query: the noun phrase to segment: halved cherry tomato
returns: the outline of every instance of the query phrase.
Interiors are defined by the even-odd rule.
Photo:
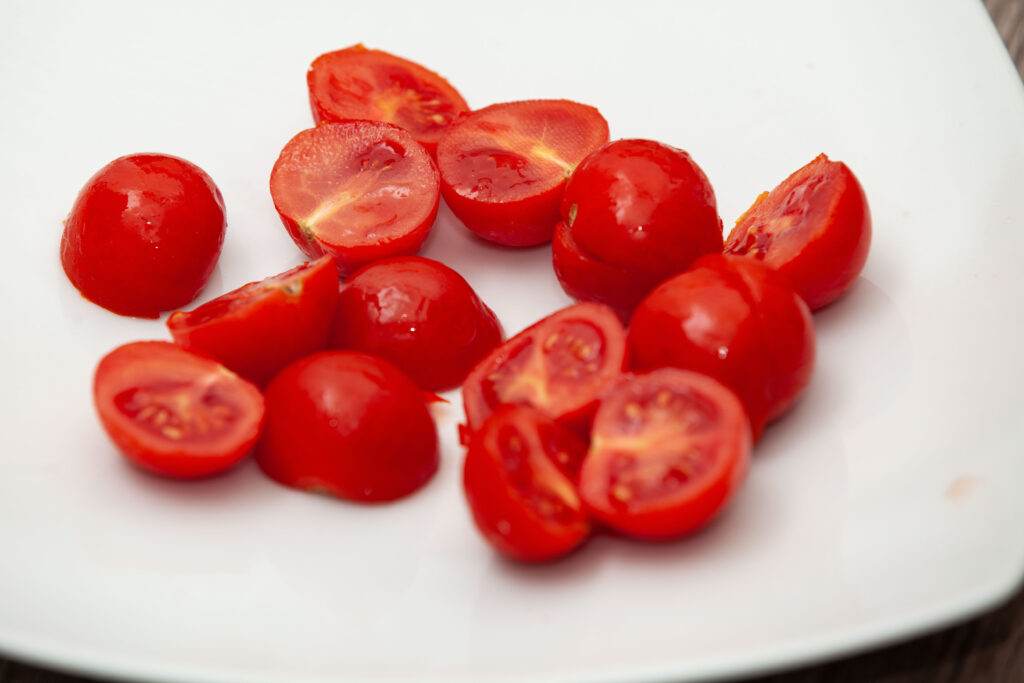
[[[370,49],[359,44],[351,47],[321,55],[312,63],[307,74],[307,83],[314,120],[318,123],[351,120],[376,120],[394,124],[406,130],[433,156],[436,152],[437,143],[448,124],[460,113],[469,109],[461,95],[442,77],[418,64],[383,51]]]
[[[473,435],[464,461],[463,480],[465,494],[475,523],[483,536],[497,551],[510,558],[527,562],[549,561],[568,554],[588,538],[590,530],[588,517],[573,482],[588,445],[576,434],[529,406],[501,406],[487,418],[480,430]]]
[[[338,290],[338,272],[331,257],[323,256],[319,260],[303,264],[278,275],[245,285],[208,302],[190,312],[177,311],[168,317],[167,325],[175,342],[187,348],[210,355],[235,372],[262,386],[287,364],[301,357],[326,348],[333,318]]]
[[[424,390],[439,391],[460,385],[473,367],[503,340],[503,331],[495,314],[484,304],[466,281],[454,269],[434,260],[413,256],[383,260],[365,266],[347,279],[341,288],[331,340],[331,346],[373,353],[391,362],[404,371]]]
[[[256,461],[267,475],[286,486],[360,502],[384,502],[406,496],[425,485],[439,465],[437,434],[424,394],[409,377],[386,361],[363,353],[348,351],[325,351],[297,360],[272,379],[265,392],[267,414],[264,434],[255,451]]]
[[[668,365],[693,370],[713,376],[738,394],[748,413],[755,438],[759,438],[765,423],[781,416],[792,405],[811,378],[815,355],[814,326],[807,306],[780,274],[756,260],[736,256],[710,255],[697,260],[691,269],[662,283],[638,305],[631,320],[628,339],[631,368],[644,371]]]
[[[689,534],[706,525],[723,510],[744,482],[749,467],[751,444],[749,425],[740,400],[722,384],[705,375],[673,368],[663,368],[644,375],[625,376],[603,399],[594,420],[591,446],[581,466],[579,492],[592,514],[612,528],[630,536],[653,540],[666,540]]]
[[[286,144],[272,170],[270,187],[275,206],[295,243],[312,259],[327,253],[334,257],[342,274],[346,274],[371,261],[391,256],[414,254],[420,249],[436,216],[440,196],[437,170],[424,148],[402,129],[382,122],[353,121],[344,123],[328,123],[301,132]]]
[[[554,313],[531,326],[495,349],[474,368],[463,385],[463,400],[469,431],[477,430],[489,414],[502,404],[526,404],[534,406],[549,417],[573,428],[587,428],[603,389],[622,371],[625,360],[625,331],[614,310],[600,304],[584,303],[570,306]]]
[[[871,218],[865,194],[858,180],[844,163],[830,161],[824,153],[790,176],[769,193],[763,193],[737,222],[725,245],[725,252],[750,257],[761,261],[783,273],[812,310],[821,308],[841,296],[858,276],[866,261],[871,241]]]
[[[202,169],[183,159],[162,154],[138,154],[118,158],[99,170],[82,188],[65,223],[61,246],[61,263],[69,279],[85,298],[111,311],[122,315],[155,318],[163,311],[187,305],[202,290],[214,268],[220,253],[226,229],[224,202],[216,185]]]
[[[608,140],[608,124],[595,108],[566,100],[533,100],[497,104],[466,114],[454,121],[439,141],[437,155],[444,198],[454,214],[473,232],[486,239],[508,246],[531,246],[549,241],[559,217],[559,204],[566,181],[578,164],[590,153]]]
[[[143,469],[171,478],[197,478],[216,474],[232,467],[251,451],[260,433],[264,417],[264,401],[258,389],[212,359],[186,350],[171,342],[148,341],[130,343],[113,350],[100,361],[95,372],[93,391],[95,405],[102,425],[112,440],[126,458]]]

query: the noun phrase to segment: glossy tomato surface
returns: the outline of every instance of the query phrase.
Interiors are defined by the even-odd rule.
[[[581,466],[579,490],[591,513],[610,527],[630,536],[653,540],[673,539],[698,530],[720,514],[743,484],[750,465],[751,436],[744,408],[733,392],[709,376],[673,368],[663,368],[644,375],[625,376],[606,394],[595,416],[591,446]]]
[[[532,100],[497,104],[467,114],[454,121],[439,142],[437,156],[444,198],[454,214],[473,232],[488,240],[510,246],[531,246],[549,241],[559,218],[559,204],[566,181],[578,164],[590,153],[608,140],[608,125],[596,108],[566,100]]]
[[[801,295],[813,311],[832,302],[844,293],[858,276],[866,262],[871,240],[871,218],[866,196],[858,180],[845,164],[828,160],[827,155],[821,154],[789,177],[769,193],[762,194],[748,211],[738,220],[725,245],[726,253],[748,256],[761,261],[781,272]]]
[[[338,300],[331,341],[333,347],[357,350],[378,355],[405,371],[423,389],[433,391],[449,389],[462,383],[472,368],[503,340],[503,331],[495,314],[483,303],[469,284],[456,271],[437,261],[416,256],[389,259],[366,265],[344,281]]]
[[[766,422],[776,419],[789,409],[810,380],[815,358],[814,326],[806,304],[780,274],[756,260],[736,256],[714,255],[700,258],[691,269],[662,283],[641,302],[631,319],[628,342],[631,368],[642,371],[669,365],[701,372],[716,378],[738,394],[749,415],[755,438],[759,437]]]
[[[369,49],[360,44],[321,55],[312,63],[307,74],[307,83],[314,120],[318,123],[351,120],[373,120],[391,123],[408,131],[431,155],[435,155],[437,143],[449,123],[468,108],[462,96],[444,78],[416,63],[380,50]]]
[[[250,283],[210,301],[190,312],[177,311],[168,317],[167,325],[174,340],[184,347],[202,352],[215,358],[230,369],[262,387],[284,366],[301,357],[326,348],[333,319],[338,290],[338,273],[332,258],[325,256],[258,282]]]
[[[437,433],[423,393],[404,373],[380,358],[352,351],[325,351],[304,358],[286,367],[271,381],[265,392],[267,411],[265,430],[254,455],[264,473],[285,486],[359,502],[385,502],[408,495],[425,485],[439,465]]]
[[[371,261],[393,256],[416,254],[427,236],[436,216],[440,196],[437,170],[424,148],[402,129],[382,122],[353,121],[342,123],[328,123],[300,132],[286,144],[272,170],[270,188],[275,206],[293,240],[308,257],[317,258],[326,253],[334,257],[343,276]]]
[[[489,414],[502,404],[525,404],[533,406],[551,418],[574,428],[587,428],[602,390],[620,374],[625,362],[625,332],[619,319],[612,309],[594,302],[570,306],[554,313],[531,326],[495,349],[476,366],[464,382],[462,392],[468,427],[471,431],[478,429]]]
[[[471,438],[464,463],[463,476],[464,491],[476,526],[491,546],[507,557],[526,562],[549,561],[568,554],[588,538],[590,530],[589,517],[575,488],[574,478],[588,446],[583,439],[531,406],[500,406]]]
[[[93,398],[102,426],[125,457],[139,467],[167,477],[188,479],[209,476],[229,469],[251,451],[260,433],[264,417],[264,401],[258,389],[210,358],[193,353],[168,341],[132,342],[113,350],[99,362],[94,377]]]
[[[139,154],[118,158],[99,170],[82,188],[65,222],[60,250],[63,269],[72,283],[88,300],[118,314],[156,319],[161,312],[187,305],[202,290],[215,266],[222,248],[226,227],[224,203],[220,192],[206,172],[184,159],[160,154]]]

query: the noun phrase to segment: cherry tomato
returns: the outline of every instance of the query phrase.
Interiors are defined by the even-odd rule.
[[[818,309],[832,302],[844,293],[858,276],[866,261],[871,241],[871,218],[865,194],[858,180],[844,163],[831,161],[823,153],[789,177],[769,193],[763,193],[739,220],[730,234],[725,247],[727,253],[747,256],[764,262],[786,276],[811,309]]]
[[[480,430],[473,435],[464,461],[463,480],[465,494],[475,523],[483,536],[497,551],[510,558],[526,562],[550,561],[567,554],[584,542],[591,532],[588,517],[572,480],[588,445],[578,436],[530,406],[501,406],[487,418]]]
[[[474,233],[496,243],[512,246],[531,246],[549,241],[559,217],[559,202],[567,179],[583,158],[608,140],[608,124],[595,108],[565,100],[535,100],[497,104],[466,114],[452,123],[438,144],[437,158],[445,201],[457,217]]]
[[[129,343],[112,351],[101,360],[95,372],[93,391],[94,401],[102,426],[125,457],[139,467],[171,478],[195,478],[209,476],[229,469],[251,451],[259,436],[264,417],[264,401],[258,389],[212,359],[193,353],[169,342],[147,341]]]
[[[265,392],[267,411],[265,431],[255,451],[256,461],[267,475],[286,486],[360,502],[383,502],[406,496],[423,486],[436,471],[439,463],[436,428],[427,406],[425,395],[408,376],[384,360],[362,353],[347,351],[324,351],[299,360],[284,369],[271,381]]]
[[[326,348],[334,313],[338,289],[338,274],[332,258],[325,256],[277,275],[245,285],[208,302],[190,312],[175,311],[166,321],[174,341],[187,348],[210,355],[235,372],[262,386],[287,364],[301,357]]]
[[[374,120],[392,123],[406,130],[433,156],[436,152],[437,143],[448,124],[460,113],[468,109],[465,100],[443,77],[413,62],[379,50],[369,49],[360,44],[321,55],[313,62],[307,74],[307,81],[314,120],[318,123],[351,120]]]
[[[588,426],[602,391],[622,370],[625,360],[625,330],[613,310],[600,304],[582,303],[560,310],[536,323],[495,349],[474,368],[463,385],[463,399],[469,431],[475,431],[498,405],[510,403],[532,405],[551,418],[569,426],[583,428]]]
[[[206,172],[184,159],[160,154],[139,154],[118,158],[99,170],[81,190],[65,223],[61,246],[61,259],[65,274],[86,299],[120,315],[156,318],[163,311],[184,306],[194,299],[206,283],[215,266],[221,250],[226,227],[224,203],[220,192]]]
[[[591,513],[610,527],[630,536],[653,540],[666,540],[689,534],[706,525],[724,509],[744,482],[749,466],[751,447],[749,424],[739,399],[724,385],[705,375],[673,368],[663,368],[644,375],[625,376],[603,399],[594,420],[591,446],[581,467],[579,491]]]
[[[753,259],[735,256],[711,255],[697,260],[691,269],[662,283],[639,304],[631,320],[628,341],[631,367],[640,371],[670,365],[711,375],[737,393],[747,410],[755,438],[759,438],[765,423],[781,416],[794,402],[811,378],[815,355],[814,328],[808,308],[780,274]]]
[[[440,198],[438,172],[425,149],[403,130],[382,122],[353,121],[344,123],[328,123],[301,132],[286,144],[272,170],[270,187],[275,206],[293,240],[308,257],[317,258],[326,253],[334,257],[341,273],[346,274],[371,261],[398,255],[412,255],[420,249],[435,219]]]
[[[496,316],[480,299],[472,288],[457,272],[437,261],[415,256],[389,259],[367,265],[348,278],[343,285],[340,293],[331,341],[333,347],[357,350],[375,354],[391,362],[404,371],[424,390],[439,391],[460,385],[474,365],[504,340],[502,329]]]

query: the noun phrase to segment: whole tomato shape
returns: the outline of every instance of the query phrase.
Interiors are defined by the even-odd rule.
[[[812,319],[806,304],[781,275],[756,260],[736,256],[710,255],[697,260],[691,269],[660,284],[638,305],[631,321],[628,336],[630,367],[641,371],[670,366],[697,371],[718,379],[740,397],[747,411],[755,438],[759,437],[765,424],[786,412],[810,380],[815,358],[815,339]]]
[[[186,160],[162,154],[138,154],[118,158],[100,169],[82,188],[66,220],[60,250],[64,272],[85,298],[117,314],[156,319],[162,311],[180,308],[192,301],[205,285],[220,255],[226,227],[224,203],[219,189],[204,171]]]
[[[279,372],[265,390],[266,420],[263,436],[254,451],[257,462],[267,475],[286,486],[359,502],[385,502],[405,496],[425,485],[437,469],[439,461],[436,429],[423,393],[404,373],[380,358],[352,351],[325,351],[298,360]]]
[[[331,341],[333,347],[357,350],[378,355],[405,371],[422,389],[440,391],[459,385],[477,362],[503,341],[503,332],[497,317],[481,300],[468,283],[455,271],[442,263],[422,257],[398,257],[369,264],[352,275],[343,283],[338,299]]]

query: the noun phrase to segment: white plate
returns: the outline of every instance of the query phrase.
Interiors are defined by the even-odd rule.
[[[313,681],[656,681],[738,674],[839,654],[932,628],[991,606],[1016,588],[1024,568],[1024,364],[1021,360],[1024,232],[1024,90],[977,1],[750,2],[516,4],[488,14],[480,3],[249,4],[5,3],[0,11],[0,183],[3,193],[0,289],[5,295],[0,360],[0,650],[14,656],[109,676],[168,681],[307,683]],[[362,507],[280,489],[250,465],[215,481],[183,485],[144,476],[121,462],[99,428],[90,403],[91,372],[101,355],[126,340],[167,337],[162,322],[119,318],[84,301],[65,280],[57,256],[62,221],[83,181],[106,162],[128,152],[161,151],[189,158],[213,175],[228,202],[229,228],[222,260],[203,298],[285,269],[301,260],[274,213],[267,188],[269,170],[284,142],[310,123],[303,73],[316,54],[361,41],[412,58],[447,75],[473,105],[535,97],[568,97],[600,107],[616,137],[646,136],[687,148],[712,179],[727,225],[758,195],[822,151],[847,162],[863,181],[874,213],[875,241],[865,273],[847,299],[817,316],[821,357],[805,399],[761,443],[748,486],[726,517],[693,540],[656,547],[602,537],[566,562],[543,568],[514,567],[496,558],[472,530],[459,488],[458,401],[440,411],[444,465],[426,489],[395,506]],[[567,303],[550,270],[548,248],[514,251],[481,245],[444,208],[424,253],[457,267],[495,309],[510,333]]]

